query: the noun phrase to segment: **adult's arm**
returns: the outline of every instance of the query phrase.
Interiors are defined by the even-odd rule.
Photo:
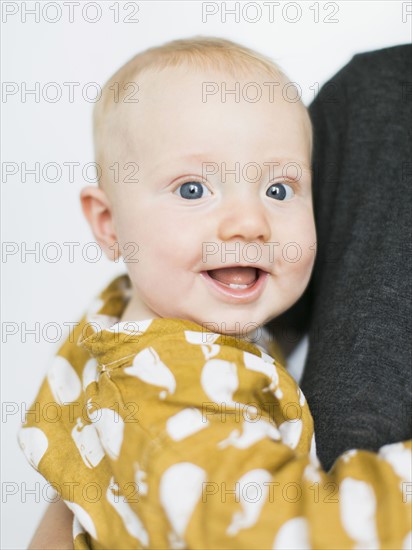
[[[72,532],[73,518],[73,514],[64,503],[61,499],[56,502],[49,504],[31,541],[28,550],[73,550],[73,536]]]

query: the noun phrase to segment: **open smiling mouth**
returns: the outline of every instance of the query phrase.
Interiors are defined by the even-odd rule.
[[[201,272],[202,276],[212,290],[221,297],[225,297],[234,302],[249,302],[255,300],[262,293],[269,275],[269,273],[259,268],[253,267],[231,266],[233,267],[219,268]]]

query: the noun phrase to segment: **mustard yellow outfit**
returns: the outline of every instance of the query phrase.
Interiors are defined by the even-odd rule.
[[[255,343],[209,331],[194,322],[178,319],[149,319],[134,323],[118,322],[130,295],[130,279],[122,274],[105,289],[59,350],[19,433],[19,444],[31,464],[54,486],[74,514],[73,537],[75,549],[189,548],[300,549],[407,549],[411,542],[412,440],[385,446],[377,453],[353,449],[340,456],[328,474],[322,470],[316,457],[313,420],[303,393],[281,363]],[[271,355],[279,354],[272,342]]]

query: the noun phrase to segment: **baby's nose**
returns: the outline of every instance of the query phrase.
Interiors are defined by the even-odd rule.
[[[249,242],[254,241],[261,241],[266,242],[270,240],[271,236],[271,228],[268,219],[268,215],[260,199],[238,200],[234,203],[224,205],[219,215],[218,230],[218,237],[221,241],[225,241],[233,239],[241,239]]]

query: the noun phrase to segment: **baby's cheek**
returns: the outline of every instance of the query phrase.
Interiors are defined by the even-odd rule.
[[[316,254],[316,234],[314,225],[308,220],[298,219],[297,223],[291,223],[294,218],[286,220],[282,227],[276,233],[276,239],[279,243],[275,250],[278,259],[282,265],[283,270],[287,266],[296,271],[308,269],[313,261]]]
[[[288,262],[288,266],[287,268],[290,281],[294,284],[295,288],[302,292],[308,283],[312,273],[315,259],[315,254],[314,250],[310,248],[313,244],[306,243],[298,249],[297,255],[294,261]]]
[[[309,222],[304,226],[300,227],[298,231],[294,228],[285,237],[278,250],[278,255],[277,274],[281,276],[283,285],[291,288],[291,286],[297,289],[304,288],[309,280],[312,272],[316,255],[316,235],[314,229]]]
[[[294,229],[294,233],[288,241],[289,246],[286,244],[286,258],[290,257],[292,261],[296,259],[296,270],[304,272],[312,269],[316,253],[316,231],[313,218],[309,211],[304,213],[300,218]],[[296,243],[293,245],[292,240]]]

